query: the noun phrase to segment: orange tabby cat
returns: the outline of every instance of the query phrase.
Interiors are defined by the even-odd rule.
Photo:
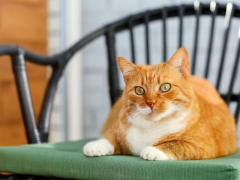
[[[135,65],[120,56],[118,59],[118,63],[126,84],[123,94],[115,104],[112,109],[102,131],[102,139],[88,143],[84,148],[84,154],[88,156],[98,156],[116,154],[126,154],[139,156],[144,159],[151,160],[179,160],[206,159],[229,155],[237,151],[236,127],[234,118],[231,114],[227,106],[214,88],[208,81],[194,76],[190,76],[189,69],[189,57],[186,48],[180,48],[171,58],[168,62],[155,65]]]

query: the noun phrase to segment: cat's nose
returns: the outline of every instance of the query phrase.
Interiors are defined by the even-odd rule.
[[[149,101],[151,102],[147,102],[148,105],[152,110],[156,102],[154,101]]]

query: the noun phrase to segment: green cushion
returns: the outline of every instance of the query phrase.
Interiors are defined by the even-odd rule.
[[[215,159],[207,160],[177,161],[149,161],[143,160],[138,157],[128,156],[119,156],[86,157],[83,153],[83,146],[90,140],[81,140],[81,141],[34,145],[17,146],[9,147],[0,147],[0,172],[9,172],[23,174],[27,174],[45,176],[51,176],[70,179],[116,179],[151,179],[172,180],[170,179],[204,180],[212,179],[231,180],[240,179],[240,149],[236,154],[225,157]]]

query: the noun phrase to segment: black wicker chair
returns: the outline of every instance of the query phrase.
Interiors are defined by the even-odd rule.
[[[226,63],[225,57],[227,52],[228,42],[232,18],[240,18],[240,7],[230,3],[226,4],[220,4],[213,2],[210,4],[204,4],[197,2],[193,4],[181,5],[177,6],[165,7],[136,14],[107,25],[89,34],[67,50],[63,52],[50,57],[39,55],[17,46],[9,45],[4,45],[0,46],[0,56],[7,55],[11,57],[13,70],[17,88],[28,141],[29,144],[38,144],[48,142],[50,120],[53,104],[54,95],[56,91],[56,87],[64,69],[73,55],[78,51],[84,48],[87,44],[101,36],[105,36],[106,40],[108,60],[108,71],[110,95],[112,105],[121,94],[118,71],[116,70],[117,64],[116,60],[115,39],[116,34],[124,30],[129,31],[131,57],[132,63],[136,62],[134,35],[133,29],[137,26],[143,24],[145,29],[146,64],[150,64],[149,25],[153,21],[163,21],[162,37],[158,40],[162,43],[162,57],[163,61],[167,61],[167,41],[166,36],[168,32],[166,23],[169,18],[176,17],[179,19],[179,31],[178,47],[184,46],[183,39],[183,23],[184,17],[193,16],[196,18],[196,22],[195,27],[191,27],[194,34],[194,45],[191,60],[191,73],[195,75],[196,69],[197,57],[198,53],[199,37],[199,27],[201,16],[211,16],[211,21],[209,35],[208,51],[206,57],[205,71],[203,77],[209,78],[209,72],[211,60],[213,42],[214,38],[215,24],[217,17],[224,16],[226,25],[222,39],[221,57],[219,61],[219,67],[217,71],[217,78],[215,86],[218,90],[222,82],[223,72],[223,68]],[[76,175],[72,172],[68,175],[57,173],[50,171],[44,174],[30,168],[36,166],[37,162],[29,160],[25,161],[24,156],[20,156],[24,162],[32,162],[23,166],[33,166],[23,171],[16,167],[21,165],[17,156],[11,156],[11,152],[17,147],[0,147],[0,172],[9,172],[13,175],[0,175],[0,179],[55,179],[60,178],[73,179],[86,178],[86,176]],[[25,65],[25,61],[27,61],[45,66],[52,66],[52,75],[49,81],[45,95],[38,124],[36,124],[36,120],[34,114]],[[235,110],[236,123],[239,118],[240,102],[240,92],[234,94],[233,90],[236,83],[236,77],[238,73],[239,56],[240,48],[240,32],[237,38],[238,38],[237,50],[235,55],[234,64],[231,70],[231,79],[228,85],[228,92],[221,95],[227,104],[233,103],[237,104]],[[110,173],[112,176],[102,176],[98,174],[87,176],[91,179],[97,178],[100,179],[104,177],[108,179],[121,179],[122,175],[116,174],[116,178]],[[129,179],[137,179],[137,174],[129,176]],[[188,174],[189,170],[181,170],[186,173],[186,177],[193,177]],[[178,178],[175,174],[164,177]],[[33,145],[33,148],[41,148],[41,145]],[[151,178],[151,173],[144,177]],[[212,176],[202,175],[207,179]],[[196,173],[198,179],[202,178]],[[50,168],[47,163],[45,168]],[[239,176],[240,166],[237,172]],[[60,171],[70,170],[67,168]],[[238,155],[238,159],[240,163],[240,156]],[[29,148],[24,146],[19,148],[25,148]],[[63,152],[64,146],[63,149],[58,149]],[[84,141],[81,145],[88,141]],[[119,173],[127,170],[123,171],[119,170]],[[1,164],[2,158],[4,160]],[[6,154],[8,151],[10,154]]]

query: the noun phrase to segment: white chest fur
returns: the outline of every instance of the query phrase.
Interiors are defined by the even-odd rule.
[[[186,118],[187,114],[183,113],[180,117],[172,119],[167,121],[159,122],[145,122],[148,120],[142,119],[136,119],[135,122],[138,121],[137,125],[141,122],[145,124],[147,126],[138,126],[133,124],[128,130],[127,133],[126,139],[131,148],[132,152],[133,155],[137,155],[139,156],[142,149],[148,146],[152,146],[155,143],[163,138],[164,136],[178,132],[184,128],[185,128],[185,124],[183,120]]]

